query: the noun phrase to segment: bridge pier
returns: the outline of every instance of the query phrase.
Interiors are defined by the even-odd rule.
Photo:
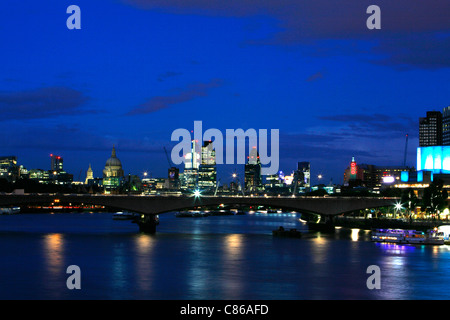
[[[153,214],[144,215],[144,214],[138,217],[133,221],[138,224],[140,233],[141,232],[151,234],[155,234],[156,232],[156,227],[159,223],[159,219],[157,215]]]

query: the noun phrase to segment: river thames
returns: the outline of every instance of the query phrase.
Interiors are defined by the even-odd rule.
[[[321,234],[317,232],[308,232],[307,227],[296,214],[253,214],[230,216],[213,216],[198,218],[176,218],[173,213],[162,214],[156,235],[139,234],[137,225],[130,222],[113,220],[111,213],[60,213],[56,214],[21,214],[0,216],[0,236],[2,243],[0,247],[0,299],[53,299],[159,300],[270,300],[399,299],[409,300],[424,299],[441,300],[450,298],[450,246],[400,245],[371,243],[369,231],[354,229],[339,229],[333,234]],[[69,275],[66,268],[71,265],[79,266],[81,273],[81,289],[69,290],[66,284]],[[280,226],[297,229],[304,232],[302,239],[272,237],[272,230]],[[367,268],[374,265],[380,268],[381,289],[369,289]]]

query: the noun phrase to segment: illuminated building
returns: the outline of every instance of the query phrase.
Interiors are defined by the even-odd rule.
[[[423,118],[419,118],[419,147],[435,146],[439,146],[443,144],[443,122],[442,113],[438,111],[428,111],[427,116]]]
[[[354,157],[352,157],[352,160],[349,167],[347,167],[344,173],[344,185],[352,187],[359,186],[361,186],[364,179],[364,173],[361,169],[357,164]]]
[[[185,166],[181,182],[181,188],[184,189],[193,190],[197,188],[198,184],[198,170],[199,170],[201,154],[198,149],[199,149],[198,141],[192,139],[191,144],[191,152],[184,155],[184,162]]]
[[[0,179],[4,179],[8,181],[13,183],[17,181],[20,175],[21,171],[20,167],[17,164],[17,157],[15,156],[6,156],[4,157],[0,157]]]
[[[440,173],[450,174],[450,146],[431,146],[429,147],[421,147],[417,148],[417,171],[425,170],[427,171],[431,171],[435,174]]]
[[[172,190],[178,190],[180,187],[180,178],[179,169],[175,167],[172,167],[168,169],[168,188]]]
[[[442,134],[443,138],[442,144],[445,145],[450,145],[450,106],[443,108],[443,116],[442,120],[443,130]]]
[[[311,177],[310,168],[310,162],[298,162],[298,166],[297,171],[293,173],[296,176],[298,189],[299,190],[309,191],[309,189],[311,185],[310,181]]]
[[[104,192],[107,194],[118,193],[120,188],[123,184],[124,180],[124,170],[123,172],[121,161],[117,158],[116,153],[115,147],[113,145],[111,156],[106,162],[105,167],[103,171],[103,182]]]
[[[87,185],[89,184],[89,180],[94,180],[93,173],[93,171],[91,167],[91,164],[89,164],[89,168],[88,168],[86,176],[85,183]]]
[[[202,153],[201,164],[199,165],[198,180],[198,187],[202,190],[215,190],[217,182],[216,159],[215,155],[215,151],[213,147],[212,141],[204,141],[204,144],[202,148]]]
[[[248,157],[248,161],[245,165],[245,174],[244,178],[245,182],[245,190],[251,192],[256,191],[260,191],[263,189],[261,171],[261,165],[259,156],[256,147],[253,147]]]
[[[63,171],[63,159],[61,156],[53,155],[55,154],[50,154],[51,160],[51,166],[50,170],[53,171]]]
[[[50,182],[50,171],[39,169],[30,169],[28,173],[29,173],[29,179],[36,181],[39,183],[44,184],[49,184]]]

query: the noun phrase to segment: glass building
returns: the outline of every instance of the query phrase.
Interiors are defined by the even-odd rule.
[[[256,147],[253,147],[248,157],[248,161],[245,165],[245,177],[244,175],[245,190],[248,192],[260,191],[263,190],[263,186],[261,172],[261,167],[260,158],[258,153]]]
[[[419,118],[419,147],[435,146],[439,146],[443,144],[443,122],[442,113],[438,111],[429,111],[426,113],[426,117]]]
[[[213,147],[212,141],[204,141],[204,144],[202,148],[202,153],[201,164],[199,165],[198,180],[198,186],[200,190],[211,190],[209,191],[215,190],[217,183],[217,177],[216,162],[215,151]]]

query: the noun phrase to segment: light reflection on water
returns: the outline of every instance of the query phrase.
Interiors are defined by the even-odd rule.
[[[81,219],[75,215],[34,216],[29,225],[23,217],[9,217],[1,220],[0,231],[3,242],[11,245],[0,247],[1,269],[9,277],[0,284],[0,298],[21,298],[26,291],[29,297],[55,299],[284,299],[448,299],[450,251],[448,246],[427,246],[401,245],[369,242],[370,232],[358,229],[338,229],[335,234],[307,233],[304,226],[296,217],[259,215],[213,217],[194,219],[162,216],[157,235],[138,234],[136,225],[125,221],[112,221],[111,216],[95,214]],[[80,265],[82,272],[82,290],[77,292],[66,289],[66,267],[71,264]],[[369,265],[379,265],[381,270],[381,290],[369,290],[366,286],[367,275],[366,270]],[[277,238],[272,236],[271,231],[281,225],[305,231],[303,239]],[[19,251],[29,265],[16,257]],[[59,224],[55,219],[65,224],[63,230],[59,230]],[[30,228],[42,220],[42,226]],[[47,219],[52,219],[52,224],[46,224]],[[14,277],[23,280],[15,282]]]

